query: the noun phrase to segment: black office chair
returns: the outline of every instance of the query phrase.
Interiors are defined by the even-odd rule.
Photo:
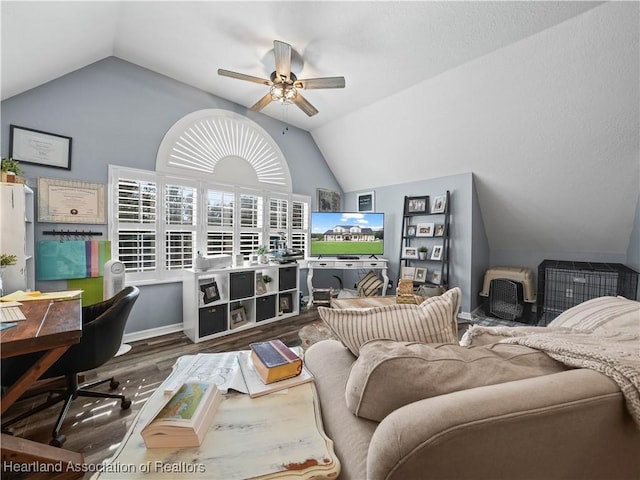
[[[65,401],[52,432],[51,445],[61,447],[67,438],[59,433],[72,401],[79,396],[121,399],[121,409],[126,410],[131,406],[131,400],[120,394],[97,392],[88,389],[110,381],[110,389],[116,389],[119,384],[113,377],[78,386],[78,374],[99,367],[115,356],[121,345],[125,326],[131,310],[139,295],[139,288],[132,286],[126,288],[108,300],[82,308],[82,335],[79,343],[73,345],[42,375],[42,379],[64,376],[66,380],[66,389],[50,391],[47,401],[1,424],[3,433],[10,426],[59,402]],[[2,385],[12,385],[40,356],[40,354],[30,354],[4,359],[2,363]]]

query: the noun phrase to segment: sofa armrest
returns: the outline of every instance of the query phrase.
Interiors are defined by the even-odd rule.
[[[471,389],[418,401],[394,411],[381,422],[372,437],[367,458],[367,479],[404,480],[413,478],[428,479],[502,478],[507,479],[640,478],[640,435],[625,407],[623,396],[614,382],[602,374],[587,369],[576,369],[555,374]]]

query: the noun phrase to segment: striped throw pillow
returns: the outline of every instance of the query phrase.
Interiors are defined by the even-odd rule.
[[[384,285],[383,283],[373,271],[369,271],[357,284],[357,288],[359,296],[373,296],[377,294],[379,289]]]
[[[322,319],[332,332],[354,355],[358,357],[360,347],[370,340],[385,339],[399,341],[429,343],[458,343],[456,321],[457,309],[460,302],[461,290],[456,287],[446,292],[442,295],[427,299],[420,305],[400,304],[364,309],[335,309],[324,307],[318,307],[318,311]]]
[[[567,327],[588,330],[602,329],[607,330],[630,330],[636,333],[640,327],[640,302],[620,297],[605,296],[589,300],[570,308],[562,313],[548,324],[548,327]]]

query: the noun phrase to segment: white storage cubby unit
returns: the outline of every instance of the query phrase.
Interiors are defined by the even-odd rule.
[[[35,286],[34,230],[34,192],[27,185],[15,183],[0,183],[0,224],[2,225],[0,239],[0,253],[17,256],[17,264],[5,267],[2,273],[2,288],[4,295],[18,290],[33,290]]]
[[[190,269],[184,271],[183,290],[183,328],[185,335],[195,343],[259,325],[283,319],[299,314],[299,269],[297,263],[283,264],[254,265],[243,267],[232,267],[202,271]],[[268,276],[272,281],[264,283],[264,289],[260,289],[259,276]]]

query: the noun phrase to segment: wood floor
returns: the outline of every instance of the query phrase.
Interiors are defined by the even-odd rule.
[[[298,332],[300,328],[319,319],[317,311],[313,309],[298,316],[235,333],[221,338],[194,344],[181,332],[132,343],[131,351],[113,359],[98,369],[87,373],[86,381],[114,375],[121,383],[117,390],[132,399],[132,408],[122,411],[118,400],[85,398],[78,398],[73,402],[61,431],[68,438],[63,448],[84,453],[86,462],[96,464],[112,456],[136,415],[156,388],[168,375],[177,358],[181,356],[203,352],[220,352],[247,349],[250,342],[279,338],[289,345],[299,344]],[[59,406],[54,406],[13,426],[15,435],[48,444],[51,437],[51,432],[59,411]],[[18,401],[7,413],[5,418],[36,405],[46,398],[45,394]],[[109,391],[108,383],[96,389],[102,391]]]

